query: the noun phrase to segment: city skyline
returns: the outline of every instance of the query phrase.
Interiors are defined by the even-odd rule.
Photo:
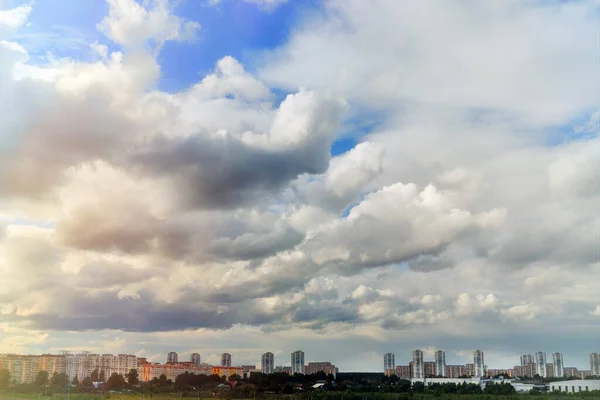
[[[382,354],[394,352],[396,366],[418,360],[420,375],[436,370],[433,348],[445,349],[445,365],[466,365],[482,373],[472,351],[481,349],[490,368],[512,368],[521,355],[541,352],[535,365],[541,375],[554,373],[554,352],[564,355],[564,368],[589,365],[589,351],[599,352],[600,287],[598,254],[600,142],[600,51],[597,40],[600,17],[598,1],[480,1],[477,7],[461,0],[428,1],[260,0],[9,0],[0,2],[0,353],[38,354],[82,349],[100,353],[129,354],[163,362],[171,350],[183,355],[176,362],[187,362],[195,351],[205,363],[219,367],[222,353],[231,353],[233,365],[260,365],[262,353],[273,352],[278,366],[290,363],[292,350],[303,349],[306,362],[329,360],[344,370],[382,371]]]
[[[268,374],[280,372],[291,374],[313,374],[319,372],[336,376],[340,369],[330,361],[306,361],[303,350],[297,350],[291,353],[291,367],[275,366],[274,353],[268,352],[261,355],[261,364],[231,365],[231,353],[222,353],[220,366],[200,362],[200,353],[191,353],[188,361],[177,361],[180,355],[175,352],[169,352],[164,363],[150,361],[131,354],[96,354],[88,352],[78,353],[63,351],[59,354],[30,355],[0,354],[0,369],[6,369],[15,382],[26,383],[32,382],[41,370],[47,371],[50,375],[65,372],[69,379],[93,376],[94,370],[99,376],[106,377],[114,373],[125,375],[135,368],[142,381],[149,381],[164,375],[169,379],[174,379],[179,375],[185,373],[208,375],[230,376],[236,374],[242,376],[249,373],[260,372]],[[564,367],[561,353],[552,354],[553,363],[545,363],[544,352],[535,353],[535,360],[539,365],[530,363],[532,357],[523,354],[520,359],[525,365],[515,365],[514,368],[504,369],[491,368],[484,362],[484,353],[480,350],[473,350],[473,362],[462,365],[445,365],[443,361],[445,353],[442,349],[434,352],[435,361],[426,360],[422,351],[416,348],[412,352],[412,361],[407,365],[397,365],[393,368],[395,355],[391,353],[383,354],[384,365],[382,375],[395,375],[403,379],[452,378],[462,378],[466,377],[480,379],[492,378],[499,375],[509,378],[520,377],[531,377],[538,374],[540,365],[547,369],[547,374],[542,378],[585,378],[593,375],[598,369],[598,353],[589,353],[590,370],[583,370],[570,366]]]
[[[183,351],[171,351],[149,357],[138,354],[125,352],[113,353],[88,351],[83,348],[79,350],[68,351],[67,354],[116,355],[133,355],[153,363],[189,363],[197,365],[209,365],[230,367],[249,365],[255,365],[258,370],[262,368],[264,356],[269,353],[273,360],[273,370],[277,367],[291,367],[295,354],[299,352],[299,360],[304,360],[304,366],[311,362],[321,362],[326,358],[333,361],[335,357],[312,357],[303,350],[297,350],[290,352],[273,350],[260,354],[256,357],[245,354],[207,352],[206,359],[198,349]],[[425,372],[426,364],[430,363],[433,370],[437,371],[438,354],[441,353],[441,360],[444,366],[475,364],[476,352],[486,353],[480,350],[463,350],[454,353],[450,351],[452,361],[446,361],[446,351],[433,348],[411,349],[408,354],[391,352],[379,354],[379,367],[351,368],[344,368],[342,363],[337,362],[335,366],[342,367],[341,372],[385,372],[386,357],[391,356],[395,367],[415,362],[415,356],[420,357],[423,367],[423,376]],[[540,372],[536,359],[540,353],[546,362],[546,373],[550,367],[554,377],[557,361],[556,355],[560,356],[558,364],[563,368],[574,367],[580,370],[594,370],[594,365],[600,370],[600,353],[588,353],[579,359],[585,361],[577,363],[568,359],[567,366],[564,362],[564,357],[562,353],[541,351],[518,355],[501,357],[503,363],[494,362],[488,363],[488,358],[484,355],[483,366],[489,369],[509,369],[516,366],[531,365],[535,374]],[[7,354],[40,356],[45,355],[59,355],[64,351],[43,351],[38,353],[0,353]],[[523,363],[524,357],[532,362]],[[415,351],[421,354],[415,355]]]

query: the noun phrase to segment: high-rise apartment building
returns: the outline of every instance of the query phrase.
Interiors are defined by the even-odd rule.
[[[423,353],[420,349],[416,349],[412,351],[413,367],[413,378],[418,379],[422,379],[425,377],[424,372],[424,368]]]
[[[223,353],[221,357],[221,366],[227,367],[231,367],[231,354],[229,353]]]
[[[445,376],[446,369],[445,352],[441,350],[437,350],[435,353],[435,372],[436,376],[446,377]]]
[[[600,354],[596,353],[591,353],[590,356],[590,367],[591,375],[596,376],[600,376]]]
[[[521,366],[525,366],[531,364],[535,364],[534,358],[532,354],[525,354],[525,355],[520,356]]]
[[[537,374],[541,377],[546,378],[547,376],[546,363],[546,354],[542,352],[537,352],[535,355],[536,374]]]
[[[178,353],[176,352],[169,352],[167,356],[167,363],[174,363],[178,362]]]
[[[199,367],[201,364],[201,357],[199,353],[192,353],[190,357],[190,362],[194,365]]]
[[[474,369],[473,376],[481,378],[486,376],[485,371],[484,353],[480,350],[475,350],[473,351]]]
[[[560,353],[554,353],[553,356],[553,377],[558,378],[563,378],[564,376],[564,370],[563,355]]]
[[[392,375],[395,371],[395,355],[392,353],[388,353],[384,354],[384,373],[388,376]]]
[[[270,352],[267,352],[261,355],[261,367],[262,373],[266,374],[270,374],[274,373],[274,354]]]
[[[297,374],[305,374],[304,353],[303,351],[299,350],[296,351],[292,353],[291,354],[291,371],[292,375]]]

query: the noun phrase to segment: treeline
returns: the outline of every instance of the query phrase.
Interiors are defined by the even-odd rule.
[[[93,393],[112,390],[121,390],[134,387],[139,384],[138,373],[136,369],[131,369],[125,377],[115,372],[106,379],[102,371],[94,370],[91,375],[80,380],[78,376],[73,377],[70,381],[66,373],[55,373],[50,377],[48,371],[39,371],[34,381],[30,383],[17,383],[11,378],[9,370],[0,370],[0,391],[5,391],[9,390],[19,393],[40,393],[46,395],[51,395],[55,393],[77,392],[80,393]]]

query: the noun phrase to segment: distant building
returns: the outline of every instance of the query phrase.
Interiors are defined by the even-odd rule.
[[[512,377],[514,371],[509,369],[489,369],[485,372],[487,372],[487,377],[491,378],[497,376]]]
[[[531,364],[535,364],[534,358],[532,354],[525,354],[525,355],[520,356],[521,366],[523,366]]]
[[[292,367],[286,366],[276,366],[274,372],[277,373],[281,373],[285,374],[292,375]]]
[[[246,374],[246,376],[250,376],[248,375],[252,372],[258,371],[256,367],[256,365],[241,365],[240,368],[242,368],[243,374]],[[243,378],[243,375],[242,376]]]
[[[211,375],[212,371],[212,367],[208,365],[204,364],[197,366],[191,362],[173,362],[164,364],[156,363],[150,363],[146,362],[138,367],[138,373],[140,381],[147,382],[155,378],[159,378],[161,375],[165,375],[168,379],[175,380],[177,376],[185,373],[189,373],[197,375]]]
[[[467,363],[466,365],[465,363],[466,372],[465,376],[474,377],[475,375],[475,365],[472,363]]]
[[[242,367],[220,366],[213,366],[211,370],[211,374],[220,376],[224,376],[228,378],[233,375],[238,375],[243,378],[243,375],[244,371]]]
[[[329,362],[309,362],[306,368],[306,374],[315,374],[319,372],[323,372],[327,375],[331,374],[335,377],[337,374],[337,370],[336,366]]]
[[[600,380],[594,379],[590,379],[586,380],[572,380],[558,381],[549,383],[549,390],[553,392],[575,393],[582,392],[590,392],[596,390],[596,391],[600,390]],[[598,396],[591,396],[596,398]]]
[[[562,378],[564,377],[564,373],[563,356],[561,353],[554,353],[553,356],[553,377],[558,378]]]
[[[274,354],[270,352],[267,352],[261,355],[261,369],[262,373],[266,374],[270,374],[274,373]]]
[[[591,375],[596,376],[600,376],[600,354],[596,353],[591,353],[590,356],[590,367]]]
[[[174,363],[178,362],[178,353],[176,352],[169,352],[167,356],[167,363]]]
[[[223,353],[221,357],[221,364],[219,364],[223,367],[231,367],[231,354],[229,353]]]
[[[541,377],[545,378],[547,377],[546,360],[546,354],[542,352],[537,352],[535,355],[536,374],[537,374]]]
[[[554,378],[554,367],[553,363],[547,363],[546,366],[546,377],[549,378]]]
[[[390,376],[391,374],[395,373],[395,355],[392,353],[387,353],[385,354],[384,355],[384,372],[386,376]]]
[[[445,369],[445,377],[448,378],[457,378],[468,375],[466,366],[464,365],[447,365]]]
[[[579,377],[580,375],[577,368],[575,367],[564,367],[563,369],[565,378],[575,377]]]
[[[407,366],[396,366],[395,369],[395,375],[402,379],[406,379],[410,380],[412,377],[411,365]]]
[[[417,379],[421,379],[424,378],[424,368],[423,353],[420,349],[416,349],[412,351],[413,365],[413,378]]]
[[[579,372],[579,376],[581,379],[585,379],[591,376],[593,376],[591,372],[591,370],[581,370],[577,372]]]
[[[432,362],[428,361],[423,363],[424,369],[423,367],[424,373],[424,377],[429,378],[435,377],[436,375],[436,366],[435,362]]]
[[[199,353],[192,353],[190,357],[190,362],[193,364],[197,366],[200,366],[201,364],[201,357]]]
[[[536,374],[535,369],[535,364],[527,364],[520,366],[516,366],[513,368],[514,376],[517,377],[532,377]]]
[[[304,353],[303,351],[299,350],[297,350],[291,354],[291,369],[292,375],[297,374],[305,374]]]
[[[478,378],[485,377],[485,368],[484,355],[483,351],[479,350],[474,350],[473,353],[474,367],[474,371],[473,376]]]
[[[435,372],[436,376],[446,377],[446,369],[445,352],[441,350],[437,350],[435,353]]]

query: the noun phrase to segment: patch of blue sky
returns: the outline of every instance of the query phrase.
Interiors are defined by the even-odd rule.
[[[345,218],[346,218],[350,215],[351,211],[363,201],[364,201],[366,197],[372,193],[374,192],[372,191],[368,191],[370,192],[365,192],[361,193],[358,200],[349,204],[340,214],[340,217]]]
[[[226,56],[232,56],[242,63],[248,71],[254,72],[256,54],[282,45],[288,38],[292,28],[305,8],[317,6],[317,2],[309,0],[291,1],[286,2],[269,11],[263,9],[255,4],[234,0],[223,0],[215,6],[211,6],[204,2],[187,0],[179,3],[175,11],[178,16],[200,23],[201,28],[196,39],[192,43],[170,42],[165,44],[158,58],[162,68],[162,78],[158,88],[170,92],[179,91],[197,82],[204,76],[212,71],[217,61]]]
[[[351,104],[349,114],[343,123],[337,138],[331,146],[330,153],[334,157],[345,153],[354,148],[357,144],[361,142],[364,137],[372,133],[386,120],[386,111],[378,110],[373,110],[363,107],[357,105]]]
[[[29,51],[33,63],[44,61],[48,52],[55,58],[75,58],[81,60],[87,60],[94,56],[89,45],[95,41],[109,45],[109,50],[112,50],[110,41],[105,38],[103,34],[96,30],[96,25],[107,15],[108,7],[105,0],[80,0],[76,1],[54,0],[46,0],[34,2],[22,1],[18,4],[32,4],[32,11],[29,16],[27,25],[23,27],[11,39],[23,45]]]
[[[593,109],[582,114],[565,124],[556,126],[547,130],[547,145],[552,146],[557,146],[569,142],[587,140],[593,139],[598,137],[600,133],[600,111],[597,109]]]

